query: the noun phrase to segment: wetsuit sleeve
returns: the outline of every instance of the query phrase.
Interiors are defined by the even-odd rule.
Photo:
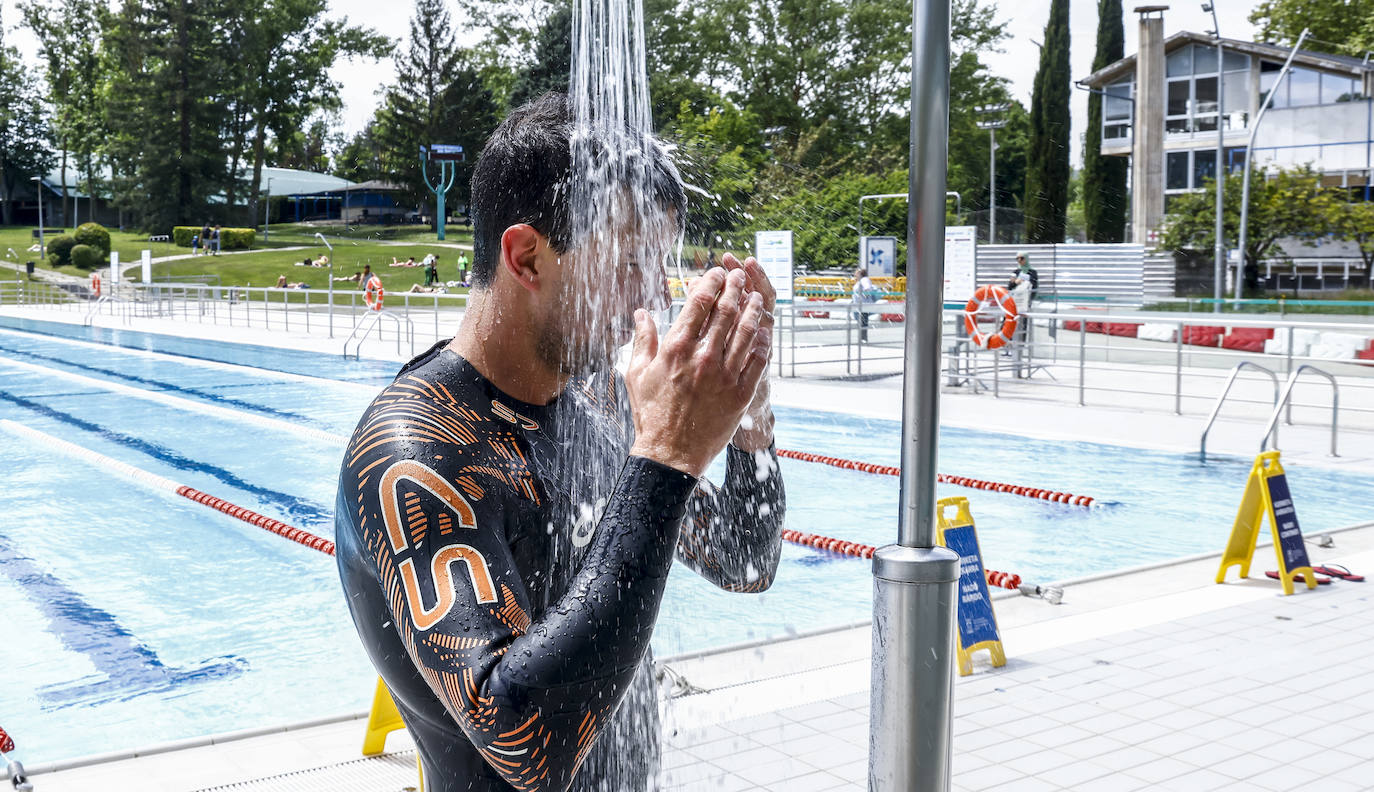
[[[412,662],[484,760],[517,790],[566,790],[601,730],[616,710],[647,650],[685,509],[697,479],[644,458],[628,458],[581,566],[564,596],[532,622],[528,590],[516,569],[505,532],[544,531],[544,525],[508,525],[512,517],[491,490],[493,461],[480,455],[481,443],[465,447],[444,446],[442,454],[397,460],[377,467],[376,484],[359,487],[359,514],[381,515],[381,519],[365,520],[361,536],[373,558],[397,630]],[[413,541],[418,525],[429,528],[422,541]],[[449,476],[426,466],[429,461]]]
[[[727,447],[726,475],[722,487],[716,488],[703,479],[693,495],[677,546],[677,557],[703,577],[724,590],[741,592],[766,591],[775,576],[781,552],[781,534],[785,512],[785,493],[774,446],[755,452],[742,451],[732,445]]]

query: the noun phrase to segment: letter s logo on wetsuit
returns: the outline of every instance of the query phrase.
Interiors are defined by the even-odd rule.
[[[478,603],[497,602],[497,595],[488,564],[480,552],[467,544],[455,543],[438,549],[432,556],[431,573],[435,604],[429,608],[424,607],[413,561],[409,557],[399,561],[398,567],[415,627],[420,631],[427,631],[444,618],[454,606],[456,599],[450,565],[458,561],[465,562]],[[456,514],[459,528],[476,529],[477,523],[473,507],[447,480],[430,468],[414,460],[401,460],[391,465],[382,476],[378,485],[384,520],[393,554],[398,556],[409,549],[409,541],[402,523],[404,519],[397,497],[398,485],[403,479],[412,482],[427,491]],[[411,522],[422,524],[426,518],[417,503],[407,509]]]

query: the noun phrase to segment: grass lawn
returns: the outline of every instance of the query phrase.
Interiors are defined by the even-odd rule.
[[[314,259],[328,252],[321,245],[307,250],[266,250],[232,255],[202,256],[154,264],[153,279],[218,274],[222,286],[275,287],[280,275],[285,275],[290,283],[305,282],[311,290],[328,289],[330,272],[327,268],[296,266],[307,257]],[[335,277],[345,277],[361,271],[364,265],[370,265],[382,280],[387,293],[399,293],[424,282],[424,269],[420,267],[391,267],[393,258],[403,261],[411,255],[418,261],[431,252],[439,256],[439,274],[442,281],[457,280],[457,250],[419,245],[384,245],[366,242],[335,244],[333,259]],[[362,285],[344,281],[335,281],[335,291],[362,290]],[[132,275],[136,281],[139,273],[135,270]],[[461,289],[449,293],[466,292]]]
[[[12,263],[22,264],[30,260],[35,262],[36,268],[58,272],[84,278],[89,276],[89,272],[70,266],[55,268],[49,266],[45,258],[39,258],[37,251],[29,252],[28,248],[38,242],[31,234],[37,226],[9,226],[0,228],[0,256]],[[154,258],[190,251],[184,248],[178,248],[169,243],[149,243],[147,234],[110,230],[112,250],[118,252],[122,264],[139,260],[142,250],[150,249]],[[73,229],[66,229],[67,234],[73,233]]]

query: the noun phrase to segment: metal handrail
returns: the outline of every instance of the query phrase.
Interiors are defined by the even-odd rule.
[[[1206,462],[1206,445],[1207,437],[1233,384],[1236,380],[1241,370],[1247,367],[1254,368],[1269,375],[1273,381],[1274,389],[1274,406],[1278,407],[1280,386],[1277,373],[1271,369],[1250,361],[1243,361],[1233,367],[1221,393],[1218,397],[1208,418],[1200,439],[1200,461]],[[1277,445],[1277,425],[1272,430],[1275,435],[1275,442]]]
[[[381,340],[380,322],[384,317],[396,323],[397,353],[401,353],[402,331],[402,323],[404,322],[406,339],[409,343],[413,355],[414,349],[414,323],[407,317],[399,317],[387,311],[368,311],[355,324],[343,346],[343,356],[347,358],[350,343],[356,338],[353,355],[356,359],[360,358],[361,345],[375,328]]]
[[[1277,427],[1277,423],[1285,405],[1289,402],[1295,384],[1300,374],[1305,370],[1309,370],[1326,378],[1332,385],[1331,451],[1330,456],[1337,457],[1338,412],[1339,406],[1339,386],[1335,377],[1330,373],[1309,364],[1302,364],[1293,370],[1287,381],[1280,401],[1276,404],[1266,427],[1266,431],[1262,438],[1260,450],[1262,454],[1267,448],[1270,434]],[[1277,439],[1275,445],[1277,449]]]
[[[108,295],[102,295],[92,302],[83,320],[83,326],[90,326],[94,324],[94,317],[100,310],[100,305],[110,302],[112,298]]]

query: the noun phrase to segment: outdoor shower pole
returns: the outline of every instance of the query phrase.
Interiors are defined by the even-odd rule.
[[[880,548],[874,555],[874,601],[869,770],[869,789],[884,792],[947,792],[950,784],[953,636],[959,555],[935,545],[935,492],[944,242],[950,59],[950,0],[913,0],[910,152],[903,416],[898,543]]]

